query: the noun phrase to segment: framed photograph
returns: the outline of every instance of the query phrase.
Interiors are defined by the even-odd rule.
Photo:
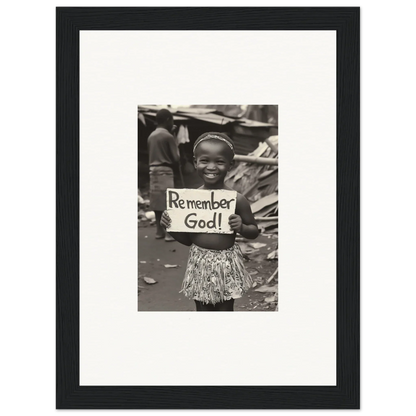
[[[56,10],[57,119],[56,348],[56,408],[65,409],[356,409],[360,407],[359,235],[360,8],[228,8],[203,7],[61,8]],[[212,315],[210,311],[235,312]]]

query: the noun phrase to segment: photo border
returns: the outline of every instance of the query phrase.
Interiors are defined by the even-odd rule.
[[[360,358],[359,354],[360,330],[359,314],[360,310],[359,268],[360,264],[360,223],[359,212],[360,190],[360,46],[359,41],[360,9],[356,7],[278,7],[274,8],[236,7],[138,7],[134,8],[126,7],[58,7],[56,14],[56,243],[56,408],[61,409],[358,409],[360,393]],[[80,241],[79,222],[80,216],[79,173],[79,36],[81,30],[328,30],[337,31],[337,170],[336,225],[337,238],[337,386],[80,386],[79,331],[79,279]]]

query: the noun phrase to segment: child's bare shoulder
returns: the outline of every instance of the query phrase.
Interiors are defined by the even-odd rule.
[[[237,195],[237,203],[240,202],[247,202],[248,204],[248,201],[246,197],[240,193],[236,191]]]

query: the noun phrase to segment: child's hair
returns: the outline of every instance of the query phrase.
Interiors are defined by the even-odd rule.
[[[219,132],[207,132],[198,137],[194,144],[193,151],[194,155],[197,147],[202,141],[209,140],[219,140],[225,142],[230,148],[234,156],[234,143],[230,137],[223,133]]]

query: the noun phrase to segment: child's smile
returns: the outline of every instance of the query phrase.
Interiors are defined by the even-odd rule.
[[[215,163],[215,161],[209,162],[203,158],[198,164],[197,169],[199,175],[200,171],[203,175],[203,179],[209,180],[209,183],[215,182],[220,179],[224,180],[225,176],[229,169],[224,169],[224,163],[222,162]],[[215,171],[209,169],[214,166],[217,165]]]
[[[205,173],[205,176],[209,178],[214,178],[218,176],[218,174],[210,173]]]

